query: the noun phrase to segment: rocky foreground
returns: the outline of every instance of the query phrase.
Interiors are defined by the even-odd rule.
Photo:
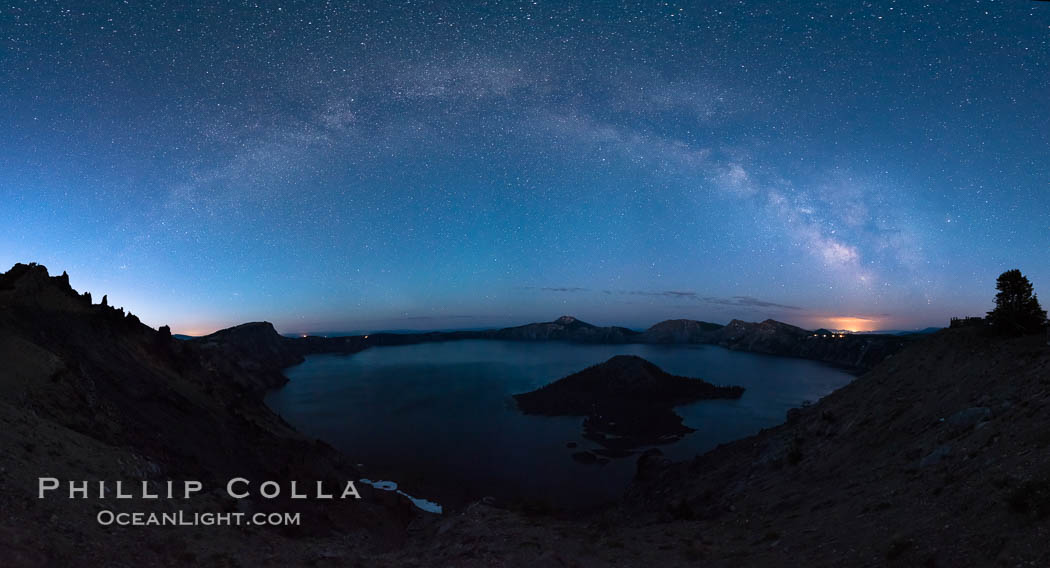
[[[650,565],[683,566],[1050,566],[1050,349],[1044,335],[1009,339],[984,337],[977,328],[942,331],[918,342],[817,403],[791,412],[785,424],[725,445],[685,463],[672,463],[653,453],[640,458],[636,477],[620,506],[579,520],[541,517],[476,505],[440,525],[441,540],[413,540],[411,549],[397,554],[398,564],[421,566],[436,563],[463,566],[509,565],[618,566]]]
[[[322,481],[333,489],[362,476],[353,463],[327,445],[299,434],[262,404],[263,391],[277,382],[280,370],[256,359],[230,359],[228,349],[175,340],[165,327],[158,331],[141,324],[135,316],[71,289],[66,275],[51,277],[43,266],[18,265],[0,277],[0,564],[6,566],[104,566],[300,564],[324,559],[330,547],[350,557],[398,546],[421,516],[408,502],[376,496],[369,487],[361,487],[362,498],[327,502],[289,499],[288,483],[293,480]],[[278,529],[251,527],[108,527],[97,524],[95,514],[104,509],[119,512],[297,512],[303,517],[301,526]],[[113,482],[122,481],[137,488],[145,480],[152,494],[164,490],[167,482],[200,481],[205,489],[188,502],[176,499],[117,499]],[[235,501],[225,496],[225,483],[236,476],[251,480],[253,497]],[[282,497],[272,500],[259,498],[258,483],[273,479],[285,485]],[[58,478],[64,486],[44,499],[38,497],[38,477]],[[91,495],[69,499],[66,481],[90,481]],[[110,482],[101,499],[96,489],[99,480]],[[248,330],[265,340],[266,333]]]
[[[361,475],[352,460],[295,432],[262,404],[262,392],[277,380],[273,367],[321,347],[350,351],[370,346],[363,339],[286,343],[266,325],[250,326],[219,336],[184,342],[139,323],[136,317],[72,290],[65,276],[50,277],[43,267],[20,265],[0,277],[0,548],[4,566],[316,565],[321,566],[696,566],[989,566],[1050,566],[1050,350],[1044,337],[987,338],[976,328],[949,329],[916,341],[818,403],[790,412],[786,423],[679,464],[649,452],[638,460],[637,475],[619,506],[589,513],[504,509],[483,502],[440,516],[424,514],[402,500],[362,490],[363,499],[332,503],[250,499],[233,502],[219,493],[216,483],[233,476],[289,482],[296,479],[327,480],[332,486]],[[38,476],[75,480],[200,480],[212,490],[194,498],[192,508],[214,511],[302,511],[304,524],[297,528],[225,527],[102,527],[93,521],[100,508],[167,511],[172,501],[37,498]],[[751,327],[743,337],[775,340]],[[254,347],[238,348],[242,334]]]

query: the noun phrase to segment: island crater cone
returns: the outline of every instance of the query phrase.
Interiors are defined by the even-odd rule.
[[[704,399],[740,398],[745,388],[737,386],[716,386],[702,380],[678,376],[667,373],[654,364],[638,356],[619,355],[531,392],[514,395],[519,408],[526,414],[587,416],[584,422],[584,436],[611,450],[619,450],[612,457],[622,457],[631,454],[624,451],[642,446],[672,442],[693,431],[682,423],[682,418],[671,410],[674,406]]]

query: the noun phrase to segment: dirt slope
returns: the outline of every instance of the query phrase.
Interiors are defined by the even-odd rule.
[[[1050,350],[1043,337],[996,339],[981,337],[978,330],[946,330],[915,344],[818,403],[791,413],[789,423],[719,448],[692,461],[672,464],[655,455],[642,458],[637,479],[619,509],[573,520],[527,515],[478,505],[445,522],[440,538],[416,541],[420,547],[396,560],[421,566],[436,560],[462,566],[549,564],[571,566],[692,565],[719,566],[929,566],[1050,565]]]

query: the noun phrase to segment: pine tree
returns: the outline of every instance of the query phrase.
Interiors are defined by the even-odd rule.
[[[996,308],[988,313],[988,320],[994,330],[1004,334],[1023,334],[1040,332],[1045,325],[1047,314],[1041,307],[1035,294],[1031,282],[1019,270],[1015,269],[1004,272],[997,278]]]

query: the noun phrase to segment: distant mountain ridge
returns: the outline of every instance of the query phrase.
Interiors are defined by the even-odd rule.
[[[885,335],[831,334],[827,336],[771,319],[758,323],[735,320],[715,333],[711,342],[729,349],[818,360],[858,369],[868,369],[905,347],[909,341],[908,337]]]
[[[552,322],[534,323],[486,332],[479,332],[486,337],[494,339],[525,340],[559,340],[586,343],[626,343],[633,342],[642,334],[627,328],[614,326],[600,327],[584,322],[572,316],[562,316]]]
[[[703,343],[715,336],[713,335],[724,327],[720,324],[684,319],[674,319],[660,322],[652,326],[643,333],[643,337],[647,343],[669,343],[676,344]]]
[[[733,319],[728,325],[685,319],[664,320],[641,332],[615,326],[605,327],[595,326],[570,316],[563,316],[552,322],[531,324],[482,333],[481,337],[495,339],[526,340],[558,340],[583,343],[625,344],[630,343],[655,344],[714,344],[734,350],[819,360],[857,369],[868,369],[905,346],[908,341],[908,337],[873,334],[837,334],[827,337],[817,335],[810,331],[771,319],[756,323]]]
[[[473,339],[520,341],[558,341],[587,344],[712,344],[735,350],[818,360],[864,371],[904,347],[914,337],[877,334],[821,334],[771,319],[756,323],[734,320],[727,325],[686,319],[664,320],[643,331],[617,326],[599,326],[565,315],[554,320],[492,330],[412,333],[386,333],[333,337],[287,337],[279,335],[266,321],[244,324],[191,340],[216,349],[226,349],[243,368],[250,369],[257,364],[274,369],[294,364],[306,355],[320,353],[353,353],[373,347]]]

